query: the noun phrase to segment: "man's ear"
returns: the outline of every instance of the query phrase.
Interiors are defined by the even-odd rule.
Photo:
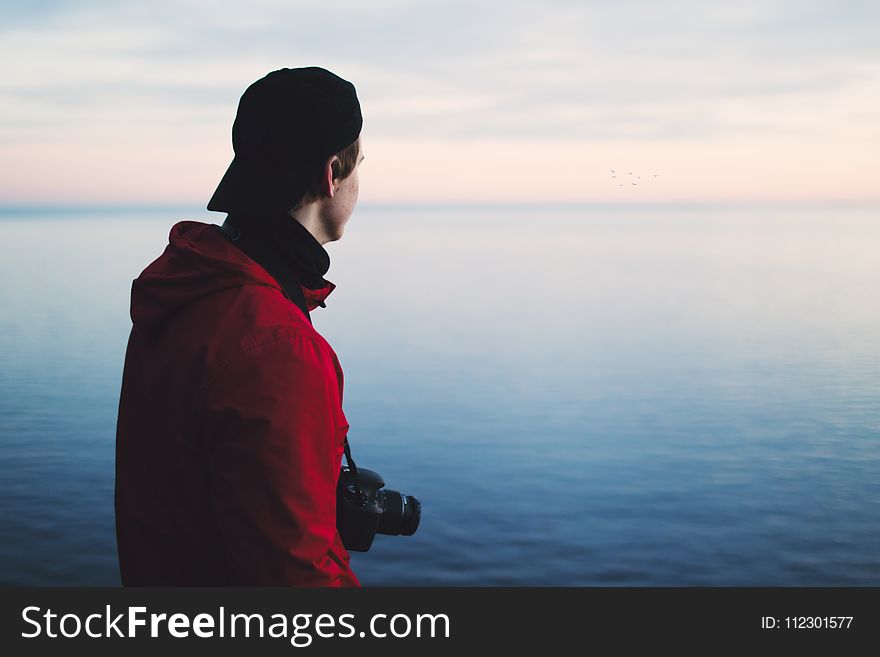
[[[335,184],[340,174],[341,166],[339,159],[335,154],[326,160],[322,176],[322,190],[325,196],[332,198],[335,192]]]

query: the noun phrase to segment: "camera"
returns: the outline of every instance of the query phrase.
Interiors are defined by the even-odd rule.
[[[352,466],[353,462],[349,460],[350,466],[342,466],[337,487],[337,528],[346,550],[365,552],[369,550],[377,533],[388,535],[412,535],[418,528],[421,512],[421,504],[415,497],[384,488],[385,483],[381,475],[374,471]]]

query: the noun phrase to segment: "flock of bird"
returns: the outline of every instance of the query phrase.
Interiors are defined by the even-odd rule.
[[[638,184],[636,180],[641,180],[641,176],[636,175],[636,179],[630,181],[632,186],[637,186]],[[617,176],[615,169],[611,169],[611,178],[617,179]],[[651,173],[652,178],[656,178],[660,175],[657,173]],[[627,176],[634,176],[633,172],[627,172]],[[625,183],[617,184],[619,188],[625,186]]]

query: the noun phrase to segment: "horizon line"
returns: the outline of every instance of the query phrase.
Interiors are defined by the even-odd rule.
[[[687,207],[857,207],[871,208],[880,206],[880,200],[860,199],[778,200],[726,200],[624,201],[620,200],[570,201],[436,201],[360,202],[354,210],[409,209],[417,208],[436,209],[451,208],[486,209],[502,208],[545,209],[572,209],[596,207],[646,208]],[[185,210],[221,216],[227,213],[210,211],[201,203],[171,202],[122,203],[116,202],[17,202],[5,203],[0,200],[0,213],[30,212],[127,211]]]

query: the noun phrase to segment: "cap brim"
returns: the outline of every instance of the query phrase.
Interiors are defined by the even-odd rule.
[[[308,175],[310,167],[305,166],[277,171],[255,171],[242,166],[236,157],[230,164],[209,202],[206,208],[211,211],[234,213],[266,213],[287,212],[298,203],[309,186],[310,181]]]

